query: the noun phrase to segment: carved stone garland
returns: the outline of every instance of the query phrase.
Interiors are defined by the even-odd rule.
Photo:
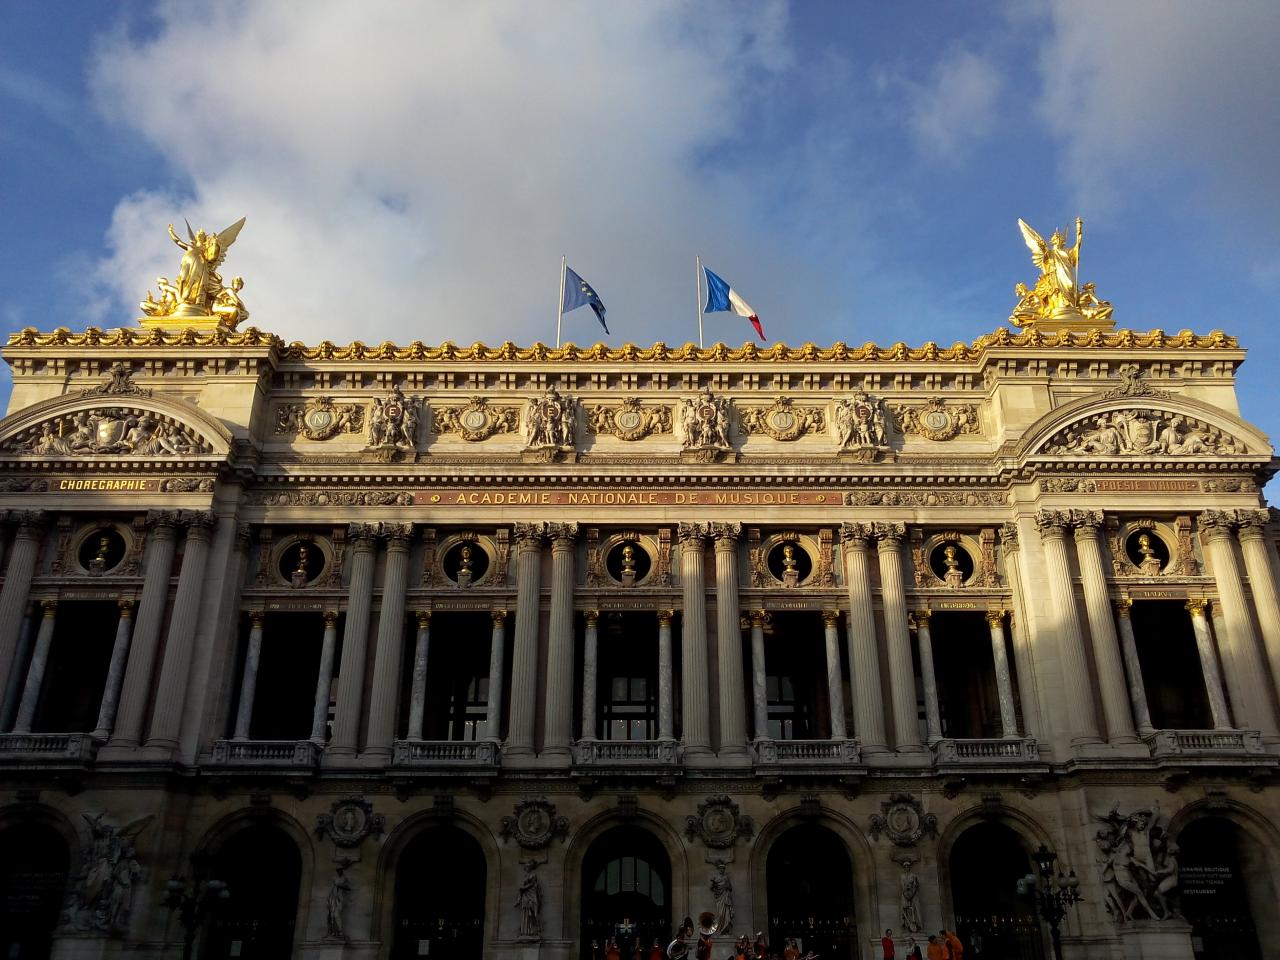
[[[869,823],[869,831],[873,839],[878,839],[883,832],[898,847],[912,847],[926,836],[937,837],[937,816],[925,812],[921,800],[909,794],[893,794],[886,800],[881,802],[881,813],[871,815]]]
[[[752,818],[741,813],[738,805],[727,796],[713,796],[698,804],[696,815],[687,816],[685,833],[688,840],[701,839],[705,846],[714,849],[730,849],[739,838],[750,840],[754,835],[755,827]]]
[[[668,406],[644,407],[638,398],[628,397],[618,406],[595,405],[587,408],[587,431],[599,435],[615,436],[623,441],[632,442],[641,440],[653,434],[667,434],[672,432],[672,408]]]
[[[906,436],[919,435],[931,441],[940,442],[947,441],[963,434],[981,434],[977,410],[974,404],[948,404],[940,398],[934,397],[922,406],[916,405],[894,405],[893,413],[898,429]]]
[[[519,411],[515,407],[491,406],[485,397],[473,397],[467,405],[460,407],[443,407],[434,409],[433,431],[441,436],[455,434],[468,442],[479,442],[499,433],[515,433],[519,427]]]
[[[364,409],[362,405],[353,403],[336,404],[330,397],[324,396],[309,399],[304,403],[291,403],[278,406],[274,433],[290,435],[300,434],[311,441],[325,441],[344,433],[360,433],[364,428]]]
[[[502,818],[500,832],[504,842],[513,839],[525,850],[539,850],[545,848],[555,839],[564,840],[570,830],[568,818],[557,814],[555,805],[542,797],[523,799],[514,806],[514,815]]]
[[[776,399],[771,406],[750,408],[742,413],[741,422],[744,433],[751,435],[766,435],[775,440],[786,442],[794,441],[807,434],[816,434],[826,429],[826,419],[824,411],[818,407],[805,407],[794,405],[791,398],[782,395]]]

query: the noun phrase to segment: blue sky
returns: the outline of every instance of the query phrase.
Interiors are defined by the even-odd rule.
[[[1005,322],[1016,282],[1035,278],[1014,222],[1021,215],[1044,233],[1085,217],[1082,272],[1114,306],[1121,327],[1229,331],[1252,351],[1240,378],[1243,413],[1275,437],[1280,425],[1270,374],[1280,359],[1274,302],[1280,285],[1280,106],[1274,50],[1280,47],[1280,10],[1266,2],[829,3],[408,4],[368,2],[201,4],[137,1],[114,4],[0,5],[0,319],[5,329],[130,325],[146,289],[178,262],[164,229],[170,221],[217,229],[248,216],[223,273],[243,275],[251,323],[293,340],[551,340],[561,253],[608,304],[612,342],[695,339],[695,253],[751,301],[772,340],[967,341]],[[601,332],[589,310],[566,317],[565,339],[593,343]],[[751,333],[743,320],[709,317],[708,338],[740,343]]]

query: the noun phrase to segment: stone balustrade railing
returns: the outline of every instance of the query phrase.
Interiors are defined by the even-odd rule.
[[[604,740],[580,740],[574,746],[573,762],[582,766],[605,765],[676,765],[681,760],[677,742],[672,740],[609,741]]]
[[[413,767],[464,766],[497,766],[500,746],[492,740],[459,741],[398,740],[393,745],[393,765]]]
[[[860,760],[859,746],[857,740],[783,740],[761,739],[754,743],[756,764],[766,766],[795,764],[804,765],[845,765],[858,764]]]
[[[933,744],[934,757],[938,764],[984,764],[1035,763],[1040,761],[1038,742],[1030,738],[1009,738],[1005,739],[942,739]]]
[[[298,767],[313,768],[317,765],[322,749],[321,745],[309,740],[222,740],[214,741],[209,763],[218,766],[270,767]]]
[[[1233,730],[1182,730],[1166,729],[1157,731],[1147,739],[1155,757],[1174,756],[1254,756],[1265,752],[1259,731]]]
[[[96,752],[97,744],[89,734],[79,733],[11,733],[0,735],[0,762],[12,760],[39,762],[59,762],[63,761],[84,762],[91,760]]]

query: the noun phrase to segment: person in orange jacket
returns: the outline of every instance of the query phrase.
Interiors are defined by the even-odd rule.
[[[941,941],[936,935],[930,935],[928,939],[928,944],[926,950],[926,956],[927,960],[950,960],[948,951],[945,941]]]
[[[949,951],[950,955],[949,960],[963,960],[964,952],[964,947],[957,934],[953,931],[944,930],[940,932]]]

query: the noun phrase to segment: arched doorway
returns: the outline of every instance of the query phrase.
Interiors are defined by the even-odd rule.
[[[410,840],[396,862],[393,958],[443,957],[449,960],[480,960],[483,954],[486,881],[486,865],[483,850],[475,839],[458,827],[442,825],[429,828]]]
[[[802,952],[815,952],[827,960],[851,960],[859,956],[853,884],[853,865],[845,844],[832,830],[818,824],[805,823],[792,827],[781,834],[769,850],[766,862],[766,878],[770,949],[781,954],[787,938],[795,938]]]
[[[1275,943],[1277,890],[1263,853],[1257,844],[1249,841],[1236,824],[1224,818],[1208,817],[1191,822],[1177,836],[1181,905],[1181,911],[1192,927],[1192,939],[1196,960],[1260,960],[1264,955],[1260,947],[1261,942]]]
[[[70,853],[64,838],[50,825],[36,823],[10,826],[0,831],[0,957],[22,960],[44,960],[50,956],[52,934],[58,922],[67,880]]]
[[[665,945],[672,935],[673,923],[671,912],[671,864],[663,844],[652,834],[638,827],[620,826],[609,830],[596,839],[588,850],[583,864],[581,898],[581,956],[591,958],[593,940],[600,945],[598,956],[603,957],[605,940],[617,937],[623,956],[629,956],[637,937],[646,948],[656,940]]]
[[[966,955],[977,954],[984,960],[1041,960],[1045,956],[1043,931],[1031,898],[1019,896],[1016,891],[1018,879],[1036,871],[1020,837],[1006,824],[988,820],[969,827],[954,841],[949,860],[955,930],[966,947]]]
[[[239,957],[245,960],[278,960],[292,956],[302,868],[301,854],[295,841],[278,826],[267,822],[248,826],[234,833],[212,852],[208,865],[209,876],[227,884],[229,896],[215,911],[210,927],[208,957]]]

